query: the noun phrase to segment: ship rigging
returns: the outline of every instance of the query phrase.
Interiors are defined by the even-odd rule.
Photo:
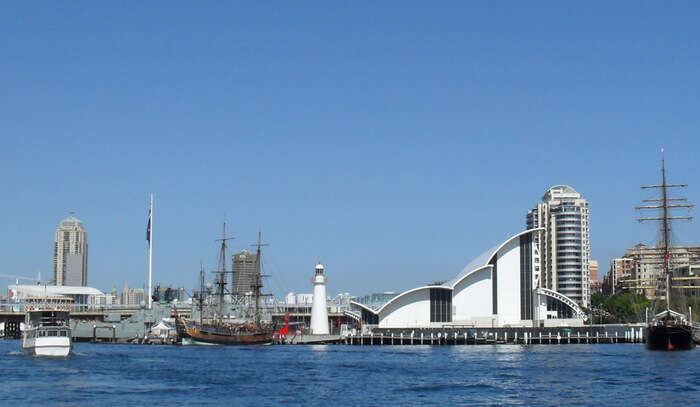
[[[648,199],[643,201],[653,204],[638,206],[634,209],[641,210],[661,210],[661,216],[643,217],[638,219],[639,222],[655,221],[661,223],[663,260],[662,283],[657,286],[664,293],[657,298],[663,298],[665,303],[665,309],[648,320],[645,332],[645,337],[647,348],[657,350],[692,349],[695,345],[693,339],[691,323],[684,314],[672,310],[672,288],[671,284],[672,272],[670,265],[671,257],[671,246],[670,242],[671,222],[681,220],[692,220],[691,216],[671,216],[671,210],[678,208],[693,209],[694,205],[686,203],[686,198],[669,198],[668,191],[672,188],[685,188],[688,184],[669,184],[666,179],[665,166],[662,148],[661,184],[641,186],[642,189],[661,189],[661,198]]]

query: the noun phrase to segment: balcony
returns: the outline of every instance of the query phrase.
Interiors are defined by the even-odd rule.
[[[557,264],[558,266],[571,265],[578,265],[578,266],[582,265],[582,260],[579,258],[563,258],[559,257],[558,259],[557,257]]]

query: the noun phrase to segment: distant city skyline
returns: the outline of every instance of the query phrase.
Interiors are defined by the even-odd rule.
[[[638,186],[660,182],[660,148],[664,147],[669,181],[691,184],[683,196],[700,203],[699,116],[700,25],[696,24],[700,3],[508,4],[446,2],[439,5],[408,1],[399,3],[211,4],[207,5],[79,3],[34,5],[20,2],[4,4],[0,19],[3,88],[0,181],[4,188],[0,221],[0,271],[21,276],[51,275],[55,224],[73,209],[89,228],[89,285],[106,291],[115,285],[148,286],[148,247],[144,236],[150,192],[154,192],[153,284],[197,288],[201,261],[211,282],[217,265],[221,220],[226,218],[235,240],[229,242],[231,254],[251,247],[260,229],[270,245],[262,252],[266,291],[282,298],[287,292],[310,293],[309,269],[320,259],[326,267],[328,293],[349,292],[356,295],[403,290],[455,276],[474,257],[523,228],[523,215],[552,185],[573,185],[591,204],[590,256],[604,266],[638,243],[654,244],[658,226],[636,223],[635,205],[654,196]],[[696,222],[674,226],[676,244],[700,245],[700,229]]]

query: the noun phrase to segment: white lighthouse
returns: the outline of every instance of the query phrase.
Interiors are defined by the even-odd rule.
[[[329,326],[326,296],[326,284],[327,280],[324,273],[324,266],[319,262],[315,267],[315,274],[312,280],[314,286],[311,322],[311,334],[320,335],[322,334],[329,335]]]

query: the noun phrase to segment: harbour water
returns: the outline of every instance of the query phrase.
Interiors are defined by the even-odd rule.
[[[395,346],[354,346],[332,345],[224,347],[141,346],[76,343],[73,355],[67,359],[42,359],[22,356],[18,340],[0,340],[0,362],[3,375],[3,405],[221,405],[477,405],[698,405],[700,401],[700,350],[681,352],[652,352],[637,344],[563,345]]]

